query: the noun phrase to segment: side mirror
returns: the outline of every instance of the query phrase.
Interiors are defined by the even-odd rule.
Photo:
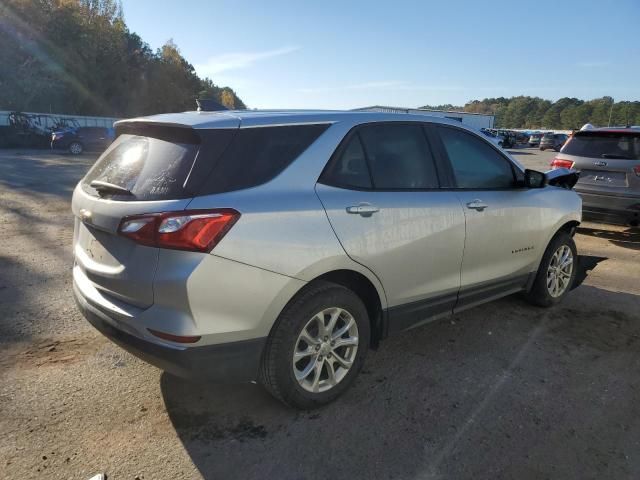
[[[525,187],[530,188],[544,188],[546,181],[546,175],[543,173],[538,171],[527,169],[524,174],[524,181]]]

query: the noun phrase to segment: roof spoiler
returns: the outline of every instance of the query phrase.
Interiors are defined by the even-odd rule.
[[[225,111],[230,110],[220,103],[215,100],[211,99],[196,99],[197,111]]]

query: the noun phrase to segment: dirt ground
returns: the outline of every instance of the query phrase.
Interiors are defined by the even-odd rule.
[[[255,385],[225,386],[187,383],[141,362],[100,336],[77,312],[71,295],[72,221],[69,204],[73,186],[94,160],[37,151],[0,151],[0,479],[86,479],[98,472],[106,472],[110,479],[247,479],[360,478],[443,479],[640,478],[640,230],[585,223],[576,236],[581,262],[580,284],[561,305],[548,310],[533,308],[514,296],[385,340],[379,350],[371,352],[361,376],[342,399],[313,413],[287,410]],[[521,148],[514,155],[527,165],[544,169],[554,154]]]

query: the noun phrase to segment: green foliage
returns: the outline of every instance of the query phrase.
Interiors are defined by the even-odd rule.
[[[196,97],[212,98],[231,108],[242,109],[247,108],[230,87],[217,87],[210,79],[198,77],[192,65],[184,59],[171,39],[155,53],[137,34],[129,31],[123,17],[120,0],[2,0],[0,4],[0,30],[3,40],[0,46],[0,109],[125,117],[195,109]]]
[[[536,97],[520,96],[507,99],[503,97],[469,101],[464,107],[448,105],[435,107],[427,106],[420,108],[447,110],[455,110],[476,113],[494,114],[496,118],[495,124],[499,128],[556,129],[578,129],[586,123],[591,123],[595,126],[620,125],[640,125],[640,101],[631,102],[627,101],[615,103],[613,98],[607,96],[587,101],[566,97],[553,102]]]

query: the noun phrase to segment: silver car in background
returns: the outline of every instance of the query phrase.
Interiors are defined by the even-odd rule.
[[[636,226],[640,223],[640,128],[632,127],[630,128],[601,128],[575,132],[551,164],[555,168],[572,168],[581,172],[575,188],[582,198],[584,215],[590,219]]]
[[[512,157],[483,137],[455,121],[422,116],[364,112],[237,111],[169,114],[117,122],[117,138],[75,188],[71,207],[75,216],[73,286],[77,304],[89,322],[119,345],[156,366],[180,376],[217,381],[260,381],[276,398],[296,408],[311,408],[330,402],[347,389],[362,366],[368,350],[393,332],[404,330],[518,291],[534,304],[548,307],[560,301],[570,290],[576,274],[577,251],[571,235],[581,219],[581,202],[559,172],[551,179],[542,173],[523,169]]]

